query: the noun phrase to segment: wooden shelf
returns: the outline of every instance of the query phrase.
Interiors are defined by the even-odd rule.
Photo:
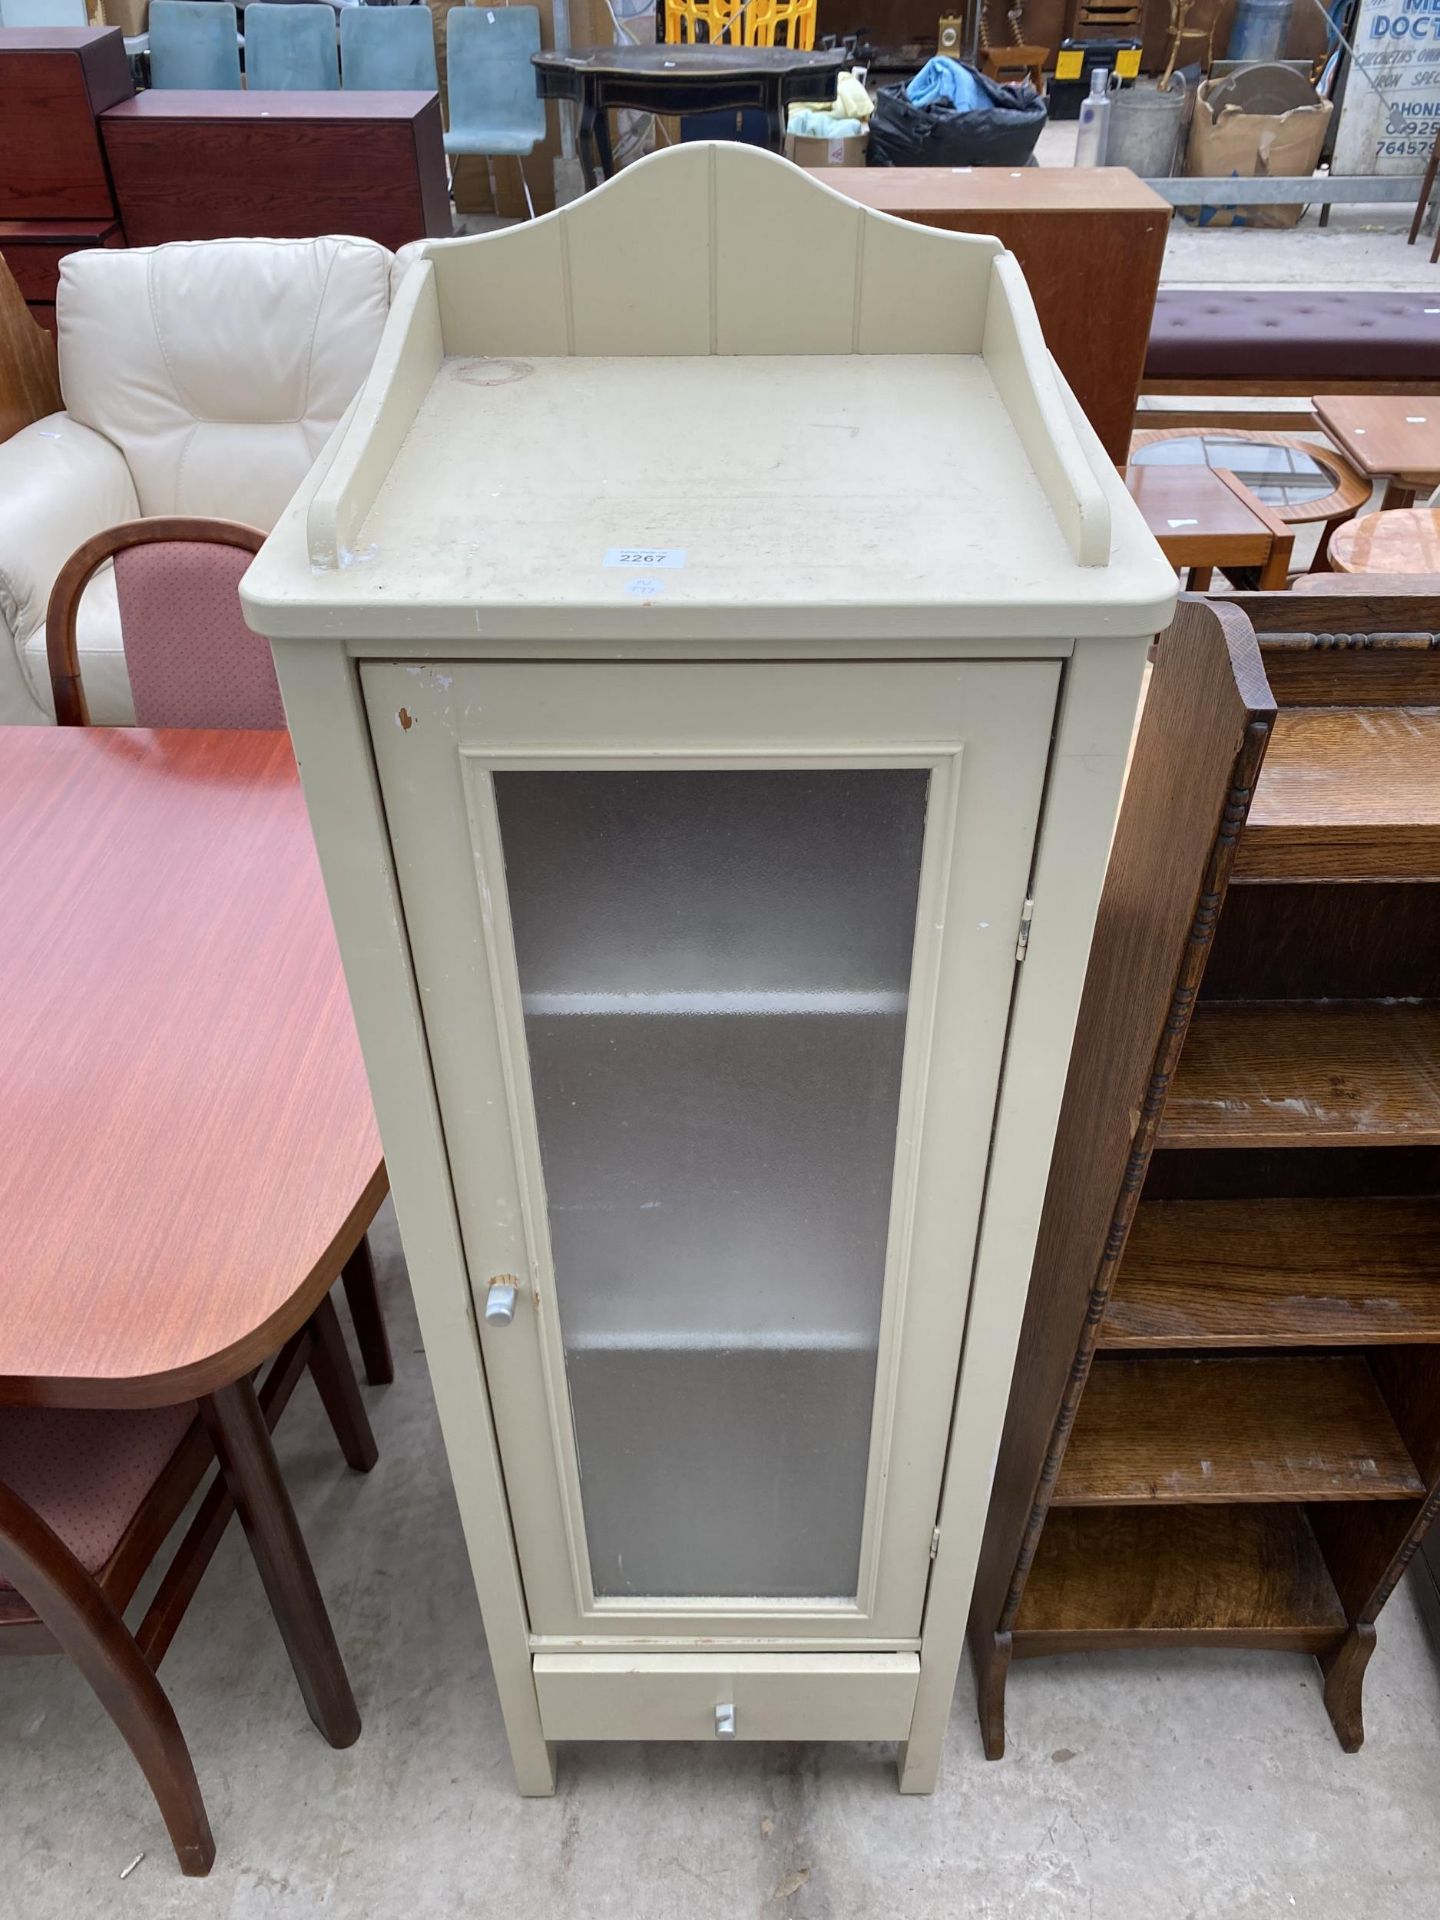
[[[1051,1512],[1028,1581],[1013,1633],[1013,1652],[1020,1656],[1093,1647],[1192,1643],[1321,1651],[1345,1631],[1347,1620],[1302,1507],[1272,1506],[1071,1509]]]
[[[1440,1198],[1336,1198],[1148,1202],[1139,1208],[1099,1338],[1101,1348],[1204,1348],[1440,1342]]]
[[[1161,1148],[1414,1145],[1440,1142],[1440,1002],[1377,1001],[1205,1002],[1195,1012],[1156,1141]]]
[[[1054,1496],[1055,1506],[1407,1499],[1425,1490],[1365,1361],[1360,1355],[1199,1358],[1115,1355],[1097,1356],[1074,1426]]]
[[[1427,707],[1294,708],[1279,715],[1236,858],[1235,879],[1427,879],[1440,877],[1440,710]]]

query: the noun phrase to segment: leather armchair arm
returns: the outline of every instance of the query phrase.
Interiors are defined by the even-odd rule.
[[[62,565],[79,544],[106,528],[139,514],[138,500],[127,463],[113,443],[61,412],[41,418],[0,444],[0,722],[32,721],[40,717],[20,660],[20,648],[44,621],[49,595]]]

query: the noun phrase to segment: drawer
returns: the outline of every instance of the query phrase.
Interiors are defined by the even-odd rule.
[[[717,1707],[734,1706],[735,1738],[754,1740],[905,1740],[909,1734],[920,1663],[915,1653],[704,1655],[582,1653],[535,1655],[533,1668],[544,1734],[547,1740],[703,1740],[717,1738]]]

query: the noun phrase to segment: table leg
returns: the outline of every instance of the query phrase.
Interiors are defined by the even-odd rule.
[[[594,125],[594,137],[604,179],[608,180],[615,175],[616,169],[610,134],[608,111],[602,94],[597,100],[597,108]]]
[[[587,190],[591,190],[600,184],[600,175],[598,171],[594,136],[597,116],[596,104],[588,92],[584,98],[578,123],[577,142]]]
[[[1317,573],[1333,571],[1329,556],[1329,550],[1331,537],[1336,527],[1354,516],[1353,512],[1342,514],[1333,519],[1326,519],[1309,571]]]
[[[1284,590],[1287,586],[1293,547],[1293,534],[1273,538],[1269,552],[1259,577],[1260,590]]]
[[[368,1380],[372,1384],[387,1384],[394,1380],[394,1370],[387,1330],[379,1301],[373,1262],[367,1239],[362,1238],[341,1271],[344,1288]]]
[[[313,1343],[309,1358],[309,1368],[348,1465],[359,1472],[371,1471],[379,1455],[332,1299],[328,1295],[317,1307],[309,1324]]]
[[[784,143],[784,123],[780,90],[778,82],[766,88],[764,107],[766,117],[767,141],[770,150],[778,154],[783,153]]]
[[[1210,565],[1194,566],[1189,570],[1188,590],[1195,592],[1208,592],[1212,585],[1214,568]]]
[[[348,1747],[358,1738],[361,1722],[322,1595],[272,1447],[269,1431],[250,1380],[245,1378],[200,1399],[199,1404],[312,1720],[333,1747]]]
[[[1416,498],[1416,489],[1393,478],[1388,478],[1384,484],[1378,506],[1383,510],[1403,510],[1413,506]]]
[[[1440,137],[1436,138],[1428,159],[1406,244],[1413,245],[1417,238],[1436,183],[1437,170],[1440,166]]]

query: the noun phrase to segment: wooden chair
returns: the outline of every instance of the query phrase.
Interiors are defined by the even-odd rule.
[[[58,725],[87,726],[88,712],[77,659],[76,622],[84,589],[106,560],[114,561],[122,640],[138,726],[284,729],[286,722],[269,644],[245,626],[237,596],[238,581],[266,537],[259,529],[223,520],[159,516],[123,523],[96,535],[77,549],[59,572],[47,609],[47,654]],[[368,1249],[363,1239],[342,1273],[343,1282],[369,1384],[388,1384],[393,1378],[393,1364]]]
[[[204,1874],[214,1860],[213,1842],[183,1736],[155,1672],[234,1509],[222,1474],[214,1478],[140,1625],[132,1636],[122,1611],[215,1457],[211,1437],[195,1406],[100,1411],[0,1408],[0,1650],[59,1650],[70,1654],[106,1706],[147,1776],[186,1874]],[[244,625],[235,588],[265,536],[257,529],[223,521],[160,517],[121,524],[87,541],[60,570],[47,612],[47,649],[59,725],[89,724],[76,650],[76,619],[84,589],[105,561],[114,561],[124,651],[139,726],[283,729],[285,718],[269,646]],[[257,1398],[271,1429],[308,1365],[349,1466],[367,1472],[377,1457],[373,1439],[330,1295],[274,1359]],[[340,1271],[370,1382],[389,1382],[394,1370],[368,1246],[362,1237]]]
[[[1159,84],[1161,92],[1168,90],[1186,40],[1204,41],[1203,67],[1208,74],[1214,62],[1214,41],[1220,12],[1214,0],[1171,0],[1166,64]],[[1200,19],[1191,18],[1197,11],[1203,13]]]
[[[216,1456],[195,1404],[151,1409],[92,1410],[22,1407],[0,1408],[0,1652],[64,1652],[79,1668],[129,1746],[151,1787],[184,1874],[208,1874],[216,1853],[203,1801],[180,1725],[156,1672],[235,1508],[221,1473],[214,1476],[135,1633],[125,1626],[123,1611]],[[267,1424],[272,1430],[303,1370],[308,1366],[349,1466],[369,1472],[378,1453],[329,1295],[274,1359],[257,1397]]]
[[[984,50],[982,70],[986,76],[1001,84],[1028,81],[1039,95],[1045,93],[1044,70],[1050,58],[1050,48],[1031,44],[1017,44],[999,48],[989,47]]]

